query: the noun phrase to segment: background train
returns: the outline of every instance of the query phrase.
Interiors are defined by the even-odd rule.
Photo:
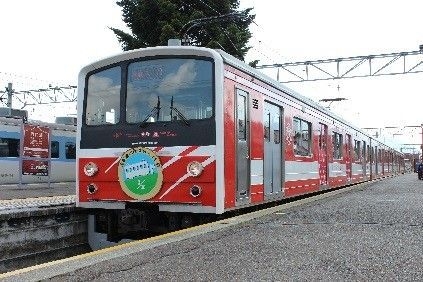
[[[189,46],[166,46],[129,51],[91,64],[81,70],[78,85],[77,184],[77,206],[90,209],[90,244],[94,249],[144,230],[173,230],[191,225],[208,217],[304,194],[397,174],[404,171],[403,155],[365,133],[311,100],[285,87],[223,51]]]
[[[76,166],[75,167],[76,153],[76,125],[73,124],[73,120],[65,119],[61,119],[62,122],[70,124],[61,124],[45,123],[33,121],[27,121],[26,111],[13,110],[6,108],[1,108],[0,113],[0,184],[15,184],[20,183],[24,184],[35,183],[60,182],[75,182]],[[49,142],[48,154],[44,158],[30,157],[25,157],[23,152],[26,148],[23,147],[23,135],[24,126],[28,126],[26,134],[35,134],[30,131],[39,126],[43,128],[49,128]]]

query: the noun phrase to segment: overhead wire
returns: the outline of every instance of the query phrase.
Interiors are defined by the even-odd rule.
[[[253,41],[254,40],[259,44],[254,44],[251,49],[253,49],[258,53],[273,63],[277,63],[278,61],[274,58],[277,56],[267,55],[264,53],[269,51],[269,50],[280,58],[280,61],[284,60],[284,56],[279,53],[279,52],[269,45],[265,43],[262,39],[257,39],[253,37]],[[221,13],[215,9],[203,0],[197,0],[200,2],[209,8],[209,9],[218,14],[221,15]],[[253,22],[257,27],[263,31],[265,31],[263,27],[262,27],[254,20],[252,20],[252,24]],[[233,46],[239,51],[234,45],[226,31],[223,30],[223,31]],[[265,48],[261,48],[260,45],[265,45]]]
[[[237,52],[241,52],[240,51],[233,42],[226,30],[222,29],[224,28],[219,27],[225,35],[231,44],[235,49]],[[210,9],[214,12],[221,16],[222,14],[218,11],[209,5],[209,4],[202,0],[197,0],[200,2]],[[233,20],[232,21],[235,23]]]
[[[59,83],[59,82],[50,81],[34,77],[27,75],[20,74],[0,71],[0,81],[6,84],[10,82],[13,83],[13,88],[15,88],[15,93],[20,92],[27,91],[31,91],[22,89],[33,89],[38,88],[36,89],[56,88],[58,87],[63,88],[68,86],[73,87],[71,84],[64,82]],[[22,86],[21,90],[16,89],[17,84]],[[60,85],[68,85],[66,86],[58,86]],[[2,85],[0,85],[1,90]]]

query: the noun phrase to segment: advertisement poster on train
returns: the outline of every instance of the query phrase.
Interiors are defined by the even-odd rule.
[[[48,176],[48,161],[25,160],[24,160],[23,159],[22,166],[22,175],[27,175]]]
[[[50,156],[50,131],[49,127],[45,127],[36,125],[25,124],[23,130],[23,150],[22,155],[24,159],[22,161],[22,175],[27,175],[48,176],[49,161],[48,159]]]
[[[50,131],[49,127],[45,127],[41,126],[25,124],[24,127],[23,153],[23,157],[49,158],[49,147]]]

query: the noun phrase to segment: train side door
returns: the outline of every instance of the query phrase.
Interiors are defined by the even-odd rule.
[[[265,102],[264,105],[264,160],[264,170],[263,174],[264,180],[264,197],[267,199],[278,197],[282,191],[282,155],[281,130],[283,127],[281,123],[282,119],[282,108],[278,106]]]
[[[323,185],[327,185],[328,183],[328,148],[327,144],[328,136],[328,129],[327,125],[320,123],[319,144],[319,168],[320,184]]]
[[[346,167],[347,181],[351,181],[352,177],[352,139],[350,134],[346,134],[347,140],[347,145],[346,143],[347,150],[346,163]]]
[[[236,89],[236,133],[237,143],[236,141],[237,159],[236,167],[237,173],[236,204],[239,205],[250,203],[250,159],[249,154],[250,148],[250,131],[248,99],[248,93],[240,89]]]

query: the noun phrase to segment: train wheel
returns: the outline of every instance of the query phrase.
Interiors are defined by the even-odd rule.
[[[179,214],[172,214],[168,215],[168,230],[171,231],[175,231],[181,228],[181,218]]]
[[[182,229],[187,228],[194,226],[195,222],[193,216],[190,214],[184,214],[181,219],[181,227]]]

